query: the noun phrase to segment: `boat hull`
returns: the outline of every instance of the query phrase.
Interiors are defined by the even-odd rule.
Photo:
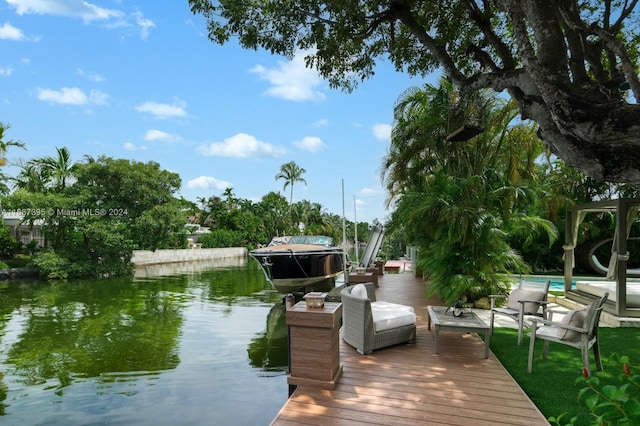
[[[338,247],[320,247],[309,245],[279,245],[281,246],[267,247],[251,251],[249,255],[259,263],[268,280],[278,292],[285,293],[300,291],[328,291],[335,285],[335,277],[343,272],[344,266],[343,250]]]

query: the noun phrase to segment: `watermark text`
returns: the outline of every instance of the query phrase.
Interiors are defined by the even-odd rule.
[[[13,215],[25,217],[66,216],[128,216],[128,208],[78,208],[74,209],[62,208],[20,208],[18,209],[3,209],[3,215]]]

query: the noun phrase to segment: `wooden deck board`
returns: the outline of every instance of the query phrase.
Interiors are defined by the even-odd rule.
[[[434,354],[434,330],[427,330],[427,305],[439,303],[425,296],[425,282],[409,273],[380,275],[377,299],[414,306],[418,321],[416,342],[378,350],[369,355],[361,355],[340,338],[340,352],[343,374],[334,390],[317,389],[307,386],[299,386],[271,423],[275,426],[304,425],[350,425],[354,424],[415,425],[549,425],[544,417],[491,352],[488,359],[483,358],[483,343],[478,335],[449,332],[440,332],[440,354]]]

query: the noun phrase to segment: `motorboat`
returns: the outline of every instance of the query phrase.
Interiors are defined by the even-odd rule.
[[[328,291],[335,286],[335,280],[337,276],[343,273],[346,263],[345,252],[341,247],[335,246],[333,238],[326,236],[299,235],[288,237],[275,237],[267,246],[250,251],[249,255],[259,263],[267,279],[279,293],[288,293],[304,291]]]

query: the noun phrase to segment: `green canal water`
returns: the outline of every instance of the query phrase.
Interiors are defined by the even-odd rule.
[[[287,333],[282,296],[271,289],[255,262],[243,258],[217,264],[166,265],[138,270],[133,278],[94,281],[48,282],[8,282],[0,284],[0,425],[268,425],[287,399]]]

